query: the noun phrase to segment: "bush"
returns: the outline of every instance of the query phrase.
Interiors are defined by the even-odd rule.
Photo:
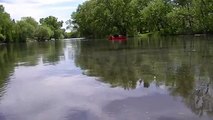
[[[0,42],[4,42],[6,38],[4,35],[0,34]]]

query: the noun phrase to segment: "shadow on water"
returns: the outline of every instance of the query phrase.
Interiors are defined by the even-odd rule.
[[[113,87],[121,87],[127,90],[134,89],[139,85],[143,85],[147,89],[151,84],[155,84],[156,86],[165,85],[172,96],[181,96],[185,104],[195,113],[201,116],[205,113],[209,115],[213,115],[213,63],[212,65],[213,57],[213,39],[208,37],[202,38],[194,38],[190,37],[170,37],[141,39],[135,40],[131,39],[126,42],[121,42],[113,41],[115,42],[97,40],[84,42],[81,42],[78,48],[81,51],[76,55],[75,63],[84,70],[83,74],[90,76],[95,76],[99,77],[99,80],[103,82],[108,83]]]

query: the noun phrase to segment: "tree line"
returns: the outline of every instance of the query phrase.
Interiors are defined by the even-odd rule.
[[[71,16],[70,25],[75,32],[80,36],[93,37],[103,37],[110,34],[120,34],[124,35],[133,36],[140,34],[148,33],[157,32],[161,34],[168,34],[172,35],[179,34],[205,34],[209,34],[213,33],[213,0],[89,0],[78,6],[77,11],[73,12]]]
[[[25,42],[30,40],[45,41],[45,40],[58,39],[63,38],[65,34],[65,29],[62,29],[63,21],[59,21],[56,17],[52,16],[47,17],[45,18],[41,18],[38,23],[34,18],[30,17],[22,17],[21,20],[17,21],[11,18],[9,13],[5,12],[4,7],[3,5],[0,5],[0,42]]]

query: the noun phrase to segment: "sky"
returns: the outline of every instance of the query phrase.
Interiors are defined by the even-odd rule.
[[[22,18],[20,17],[25,17],[30,16],[34,18],[38,21],[41,18],[47,17],[51,15],[57,17],[59,21],[60,20],[63,20],[64,22],[69,19],[72,12],[75,11],[79,4],[83,4],[82,3],[87,0],[0,0],[0,4],[4,6],[5,7],[5,11],[10,14],[11,18],[16,20],[20,20]]]

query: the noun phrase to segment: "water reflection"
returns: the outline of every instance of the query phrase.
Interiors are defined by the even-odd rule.
[[[33,66],[38,65],[41,59],[43,63],[53,64],[57,64],[60,60],[60,56],[63,56],[63,44],[59,41],[55,42],[39,43],[31,43],[15,44],[1,45],[0,48],[0,87],[1,89],[4,88],[4,85],[9,78],[14,72],[15,67],[20,66]]]
[[[213,49],[212,47],[213,43],[211,38],[204,38],[208,40],[202,40],[198,38],[188,39],[188,37],[183,37],[177,38],[168,38],[141,40],[130,40],[126,43],[116,42],[111,43],[104,41],[97,41],[97,43],[91,42],[82,42],[79,48],[81,49],[80,53],[76,57],[76,64],[86,71],[83,73],[90,76],[97,76],[102,78],[98,79],[103,82],[109,83],[113,87],[122,87],[125,89],[135,89],[138,84],[144,86],[144,88],[148,88],[154,81],[156,86],[165,85],[167,86],[169,91],[172,96],[181,96],[186,105],[190,108],[197,114],[201,116],[205,113],[212,116],[213,108],[213,92],[212,94],[213,88],[213,63],[212,65],[213,57]],[[94,46],[91,44],[95,44]]]
[[[18,44],[6,45],[0,46],[0,86],[1,90],[0,109],[0,119],[21,120],[44,120],[48,119],[55,120],[118,120],[131,119],[138,120],[142,119],[165,120],[209,120],[213,118],[213,60],[213,42],[212,38],[206,38],[178,37],[170,38],[153,38],[133,40],[130,39],[125,42],[112,42],[105,40],[67,40],[55,42],[38,43]]]

